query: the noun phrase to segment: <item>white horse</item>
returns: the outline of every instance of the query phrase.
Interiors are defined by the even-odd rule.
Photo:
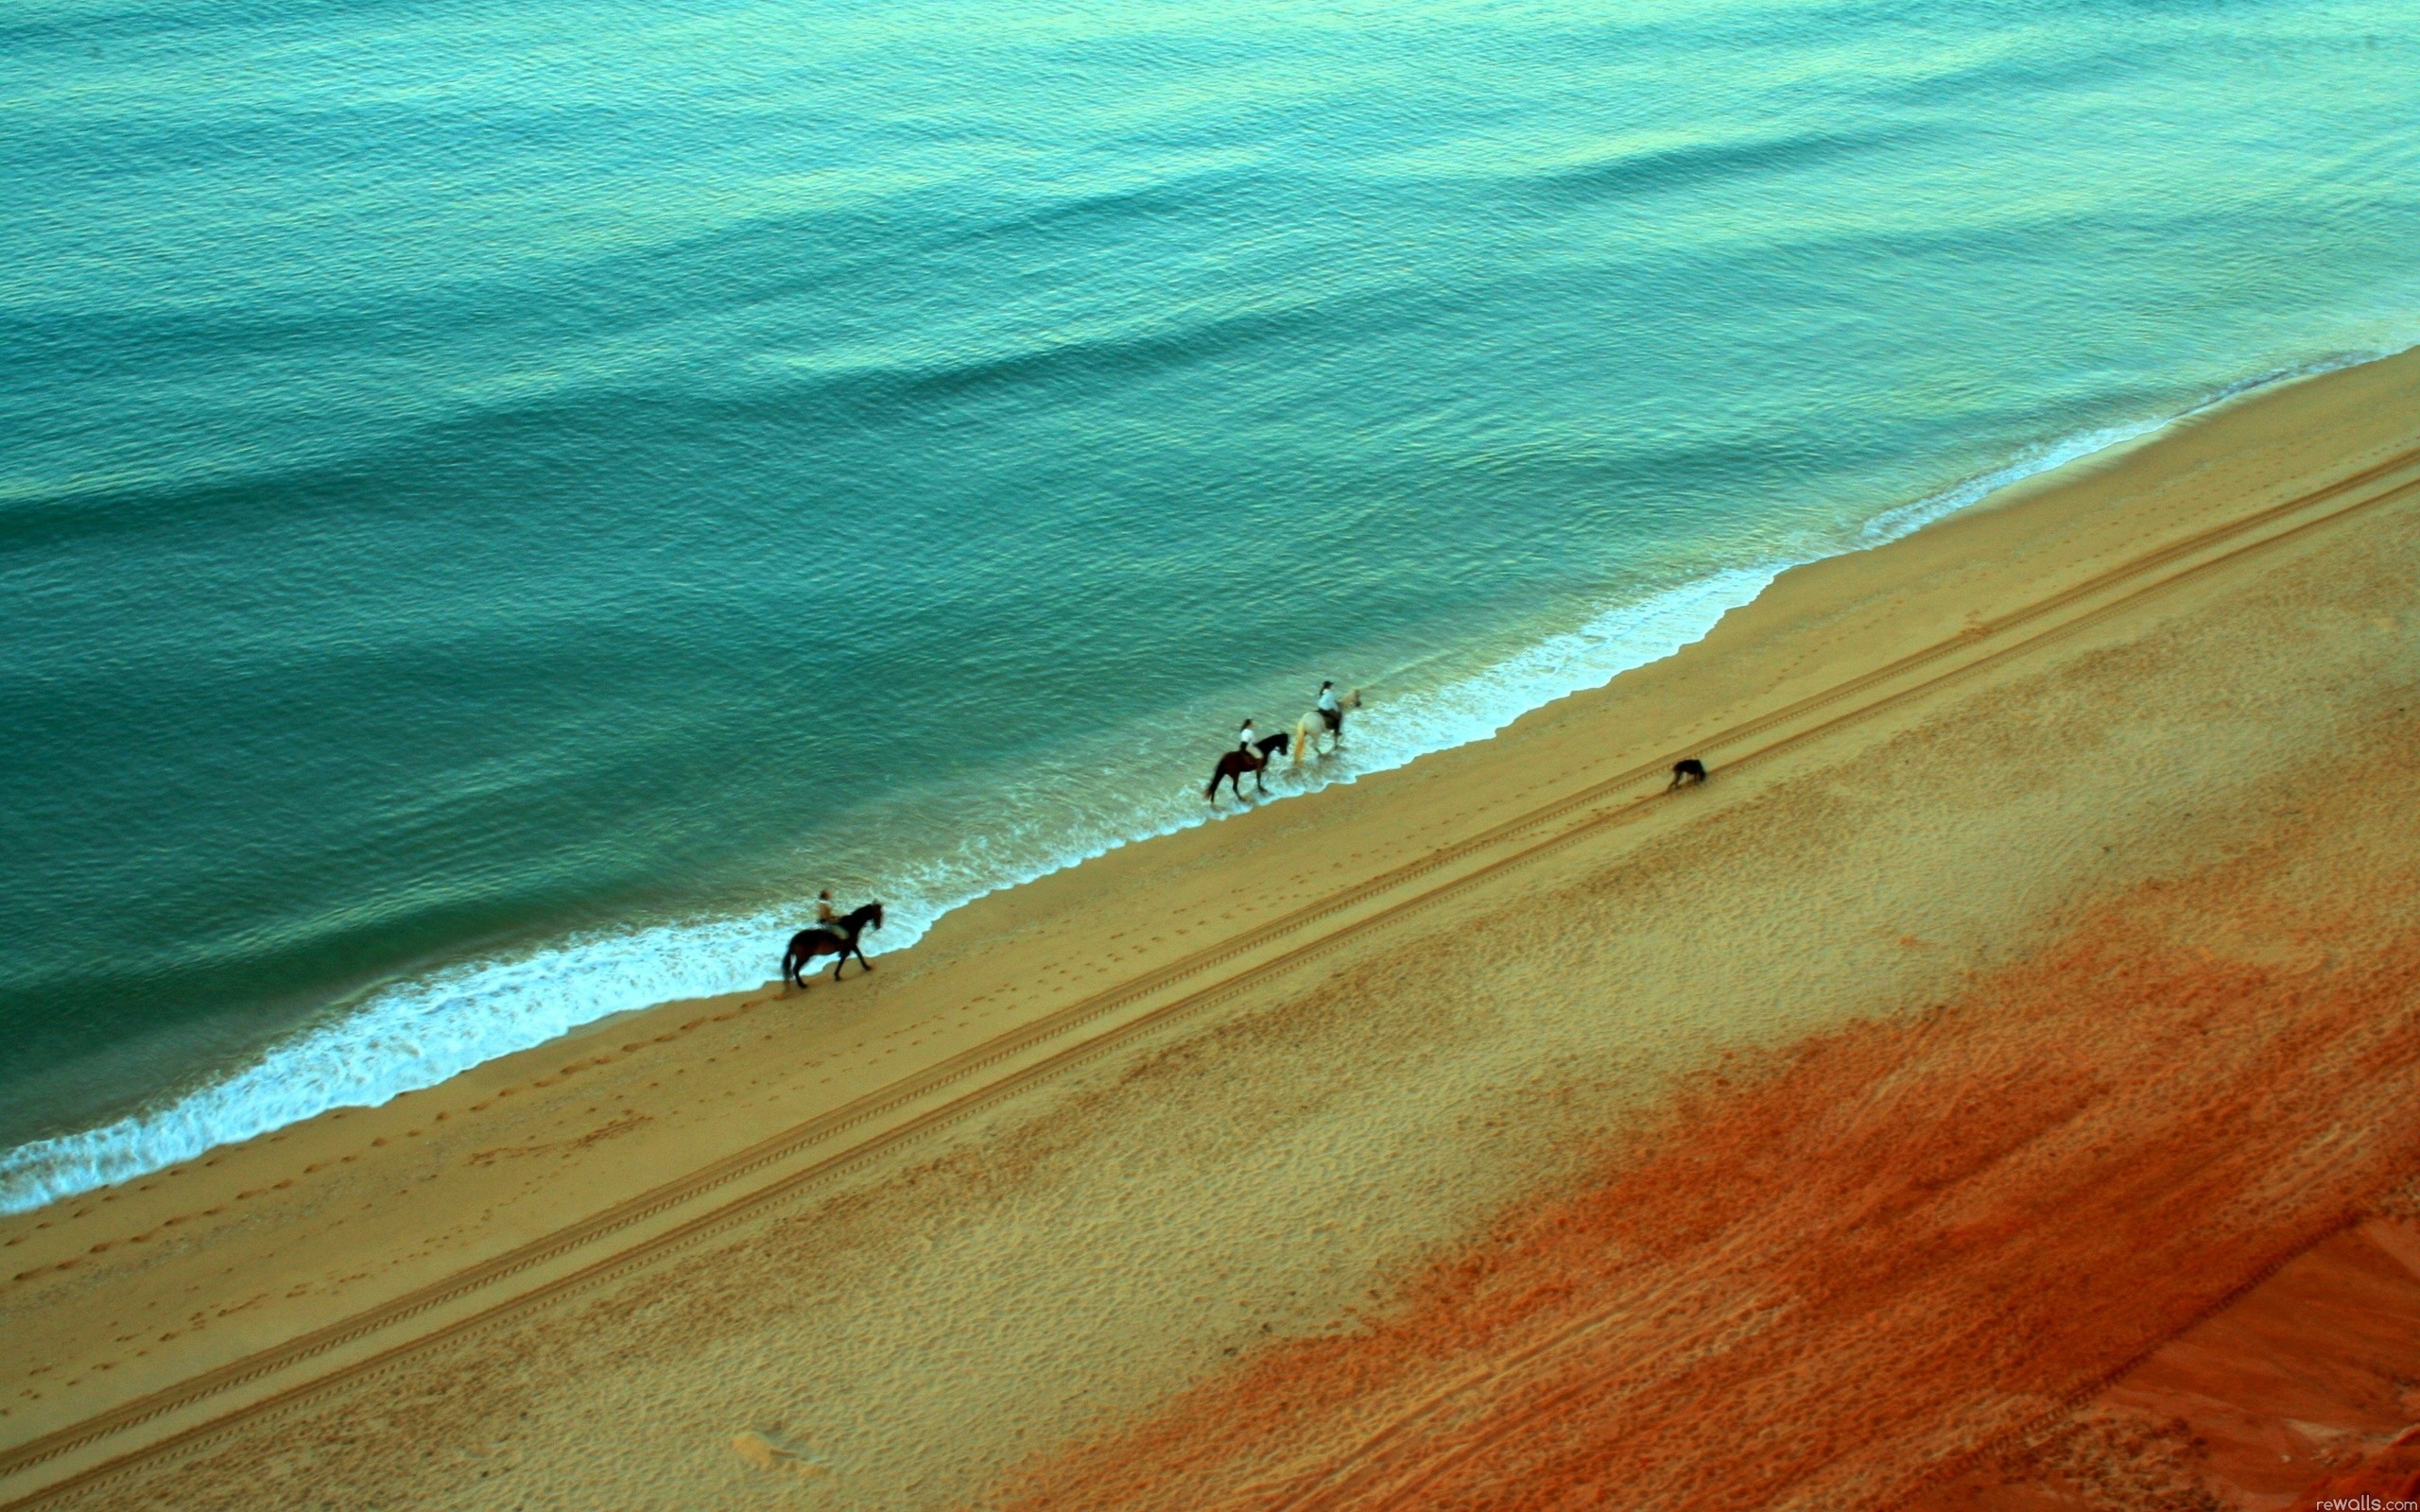
[[[1300,769],[1306,757],[1322,757],[1333,752],[1340,744],[1342,719],[1341,711],[1357,710],[1362,706],[1361,691],[1357,688],[1340,698],[1339,730],[1331,734],[1323,715],[1316,707],[1297,721],[1292,733],[1289,769]],[[1319,749],[1315,744],[1322,736],[1329,742],[1325,750]]]

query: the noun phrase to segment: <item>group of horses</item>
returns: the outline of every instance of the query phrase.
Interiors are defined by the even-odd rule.
[[[1215,805],[1221,782],[1230,784],[1238,802],[1245,800],[1240,788],[1240,777],[1249,774],[1254,777],[1256,793],[1266,794],[1263,774],[1276,755],[1290,755],[1290,769],[1300,770],[1306,757],[1317,759],[1333,753],[1341,744],[1345,713],[1361,707],[1361,691],[1357,689],[1338,699],[1339,709],[1332,728],[1324,712],[1315,708],[1302,716],[1290,731],[1284,730],[1227,752],[1219,758],[1203,796]]]
[[[1290,755],[1292,767],[1299,769],[1306,756],[1317,758],[1333,753],[1342,742],[1343,713],[1362,706],[1358,689],[1338,700],[1340,706],[1333,727],[1322,711],[1315,709],[1304,715],[1290,731],[1282,731],[1221,755],[1203,797],[1214,804],[1220,782],[1230,783],[1239,803],[1244,800],[1239,779],[1244,774],[1253,775],[1257,792],[1266,793],[1261,775],[1276,755]],[[883,926],[883,905],[875,901],[832,921],[800,931],[792,937],[784,955],[782,975],[786,987],[806,989],[803,972],[820,955],[837,955],[832,977],[837,982],[852,955],[869,972],[873,967],[858,947],[863,931]],[[1674,765],[1668,791],[1706,781],[1706,768],[1698,758],[1685,758]]]
[[[1257,791],[1266,792],[1261,775],[1276,756],[1291,755],[1293,767],[1299,769],[1306,757],[1319,758],[1333,753],[1341,742],[1344,712],[1360,708],[1362,696],[1357,689],[1340,697],[1334,726],[1323,712],[1315,708],[1305,714],[1290,731],[1282,731],[1229,752],[1220,759],[1204,797],[1215,803],[1217,787],[1222,780],[1234,786],[1238,802],[1243,800],[1239,780],[1245,773],[1253,776]],[[882,928],[884,906],[878,902],[864,905],[833,921],[801,930],[791,937],[783,958],[782,976],[786,988],[805,990],[804,971],[821,955],[837,956],[832,974],[836,983],[852,956],[868,971],[873,968],[858,946],[865,930]]]

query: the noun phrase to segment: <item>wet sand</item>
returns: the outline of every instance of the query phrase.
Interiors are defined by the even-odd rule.
[[[122,1507],[1320,1506],[2287,1506],[2306,1487],[2385,1465],[2407,1418],[2410,1185],[2420,1172],[2420,354],[2254,396],[1877,550],[1797,570],[1683,655],[1540,712],[1492,741],[1114,855],[970,907],[869,977],[638,1014],[375,1109],[335,1114],[139,1182],[0,1223],[0,1497]],[[2329,1308],[2386,1317],[2383,1345],[2354,1359]],[[2299,1396],[2272,1381],[2299,1346],[2337,1363]],[[1665,797],[1660,769],[1703,754],[1715,780]]]

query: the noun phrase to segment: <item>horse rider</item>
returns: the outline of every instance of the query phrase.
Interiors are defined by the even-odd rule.
[[[816,904],[816,914],[819,926],[837,931],[842,930],[845,917],[838,908],[831,891],[827,888],[820,892]]]
[[[1322,680],[1316,703],[1317,710],[1325,723],[1331,735],[1341,737],[1342,711],[1332,680]]]
[[[1256,735],[1252,718],[1248,716],[1241,724],[1237,738],[1237,748],[1248,753],[1254,753]]]

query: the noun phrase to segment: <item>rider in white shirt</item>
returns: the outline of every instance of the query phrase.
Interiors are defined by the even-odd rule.
[[[1341,719],[1341,709],[1332,681],[1322,681],[1316,705],[1331,734],[1340,734]]]
[[[1240,727],[1237,739],[1238,749],[1250,750],[1255,746],[1255,732],[1252,719],[1248,717]]]
[[[820,894],[816,903],[817,919],[820,926],[837,928],[842,923],[844,917],[838,909],[829,889],[824,889]]]

